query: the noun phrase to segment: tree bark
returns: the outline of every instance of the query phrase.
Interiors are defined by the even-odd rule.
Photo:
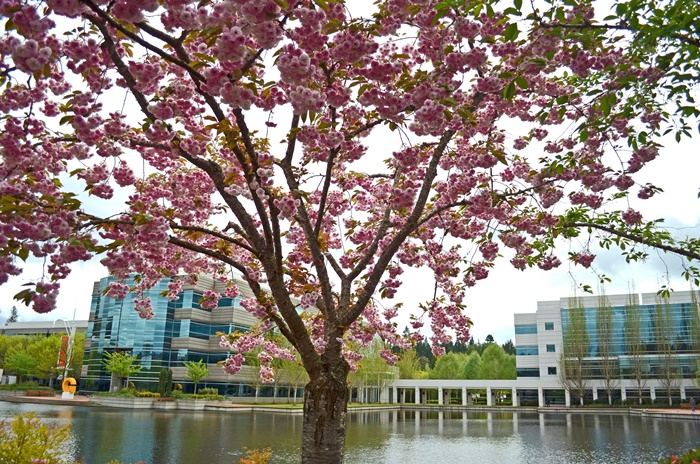
[[[304,408],[302,450],[302,464],[339,464],[343,462],[344,453],[347,407],[348,401],[347,370],[339,366],[335,371],[324,369],[317,375],[311,378],[304,391]]]

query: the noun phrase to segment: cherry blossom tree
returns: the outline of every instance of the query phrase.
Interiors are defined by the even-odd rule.
[[[236,276],[241,275],[255,294],[241,303],[262,322],[249,333],[224,336],[220,342],[235,352],[224,364],[228,373],[237,373],[249,352],[255,348],[263,381],[273,382],[272,359],[301,359],[309,377],[304,400],[302,462],[342,462],[348,394],[347,377],[361,356],[348,346],[368,347],[377,336],[402,349],[423,338],[417,330],[428,321],[436,356],[451,336],[467,344],[471,322],[466,313],[465,290],[485,278],[500,256],[518,269],[558,267],[557,240],[573,240],[581,246],[565,259],[587,268],[593,262],[592,237],[624,248],[627,260],[644,258],[647,245],[698,260],[698,241],[670,234],[631,205],[660,192],[653,184],[637,184],[634,175],[659,156],[658,136],[671,119],[657,90],[670,77],[669,70],[626,50],[633,34],[619,28],[597,28],[592,1],[573,1],[529,13],[519,0],[503,5],[494,0],[385,0],[345,3],[341,0],[25,0],[1,0],[4,32],[0,39],[0,109],[2,120],[0,179],[0,284],[22,273],[26,260],[42,260],[44,275],[16,296],[39,312],[52,311],[60,285],[74,263],[99,255],[111,274],[122,280],[137,274],[136,286],[114,281],[107,294],[122,298],[133,290],[141,317],[150,318],[154,311],[144,292],[165,276],[171,279],[168,298],[176,298],[184,283],[208,272],[227,290],[206,292],[199,304],[214,309],[221,297],[237,297]],[[396,318],[404,308],[393,302],[407,268],[431,269],[435,280],[434,298],[413,309],[412,332],[408,338],[396,334]],[[265,334],[274,329],[288,340],[292,349],[281,348]],[[392,364],[397,357],[385,349],[380,355]]]

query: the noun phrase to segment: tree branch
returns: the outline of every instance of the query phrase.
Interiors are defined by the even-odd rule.
[[[187,226],[171,223],[170,227],[174,230],[178,230],[200,232],[204,234],[212,236],[220,239],[226,242],[242,248],[251,253],[255,255],[255,250],[245,243],[220,232],[197,226]]]
[[[196,76],[196,79],[202,82],[205,81],[204,77],[186,63],[144,40],[136,34],[126,28],[98,7],[88,0],[79,0],[94,12],[104,21],[114,28],[118,30],[135,42],[147,49],[155,53],[165,60],[182,68],[188,71],[192,76]]]
[[[318,237],[319,236],[325,211],[325,207],[331,184],[333,167],[335,159],[339,151],[339,147],[337,147],[330,150],[330,151],[326,165],[326,172],[318,209],[318,213],[314,230],[314,236]]]
[[[683,256],[691,260],[700,261],[700,255],[699,253],[684,249],[679,247],[667,245],[660,243],[655,243],[642,237],[625,232],[614,228],[610,226],[603,225],[590,222],[568,222],[561,225],[562,228],[575,227],[584,227],[603,231],[616,236],[621,237],[640,244]]]
[[[118,72],[124,79],[130,91],[135,98],[142,111],[151,121],[155,122],[158,119],[148,110],[149,104],[143,93],[137,90],[137,84],[135,78],[131,73],[128,66],[124,63],[116,49],[116,45],[109,32],[104,21],[100,21],[98,17],[88,14],[83,15],[100,30],[108,53]]]
[[[421,189],[411,214],[402,227],[395,235],[387,247],[383,250],[365,284],[352,307],[341,321],[341,326],[349,326],[354,320],[358,318],[371,299],[374,292],[380,281],[385,269],[406,238],[416,229],[432,188],[432,183],[436,176],[439,163],[452,138],[456,134],[452,129],[443,134],[430,160]],[[477,94],[482,95],[478,100],[483,99],[483,94]]]

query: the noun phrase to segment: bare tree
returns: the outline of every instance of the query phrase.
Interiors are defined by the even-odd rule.
[[[680,386],[680,371],[676,354],[675,339],[675,328],[673,317],[672,308],[667,296],[657,296],[656,300],[655,311],[654,335],[656,344],[656,350],[658,354],[658,367],[655,371],[659,377],[659,382],[666,393],[670,407],[672,404],[672,390]]]
[[[645,373],[646,364],[647,362],[644,356],[646,353],[646,345],[642,331],[642,314],[637,297],[632,286],[629,291],[625,317],[624,330],[624,337],[627,355],[630,361],[629,374],[634,381],[637,392],[638,402],[642,404],[642,392],[646,386],[647,379]]]
[[[563,387],[578,395],[581,407],[586,392],[589,388],[590,379],[586,367],[586,358],[590,356],[590,336],[586,327],[585,310],[582,298],[573,296],[569,301],[569,307],[566,313],[566,328],[564,334],[563,352],[560,358],[559,380]]]
[[[613,336],[614,332],[613,321],[613,311],[610,302],[605,293],[603,287],[601,290],[596,310],[597,360],[598,365],[608,399],[608,404],[612,406],[612,393],[620,385],[620,372],[619,359],[615,350]]]
[[[282,379],[281,381],[288,386],[288,399],[293,390],[293,403],[297,402],[299,388],[303,387],[309,380],[308,375],[302,365],[298,355],[296,360],[281,360],[280,364],[280,368],[278,376]]]

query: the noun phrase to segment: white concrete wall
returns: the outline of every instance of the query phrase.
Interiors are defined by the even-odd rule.
[[[536,315],[538,334],[538,339],[540,378],[558,380],[558,374],[548,374],[548,367],[556,367],[558,371],[559,357],[562,350],[563,341],[560,303],[557,301],[547,301],[543,302],[538,302],[538,307]],[[555,345],[555,352],[546,352],[547,345]],[[553,323],[553,330],[548,330],[545,329],[546,323]]]

